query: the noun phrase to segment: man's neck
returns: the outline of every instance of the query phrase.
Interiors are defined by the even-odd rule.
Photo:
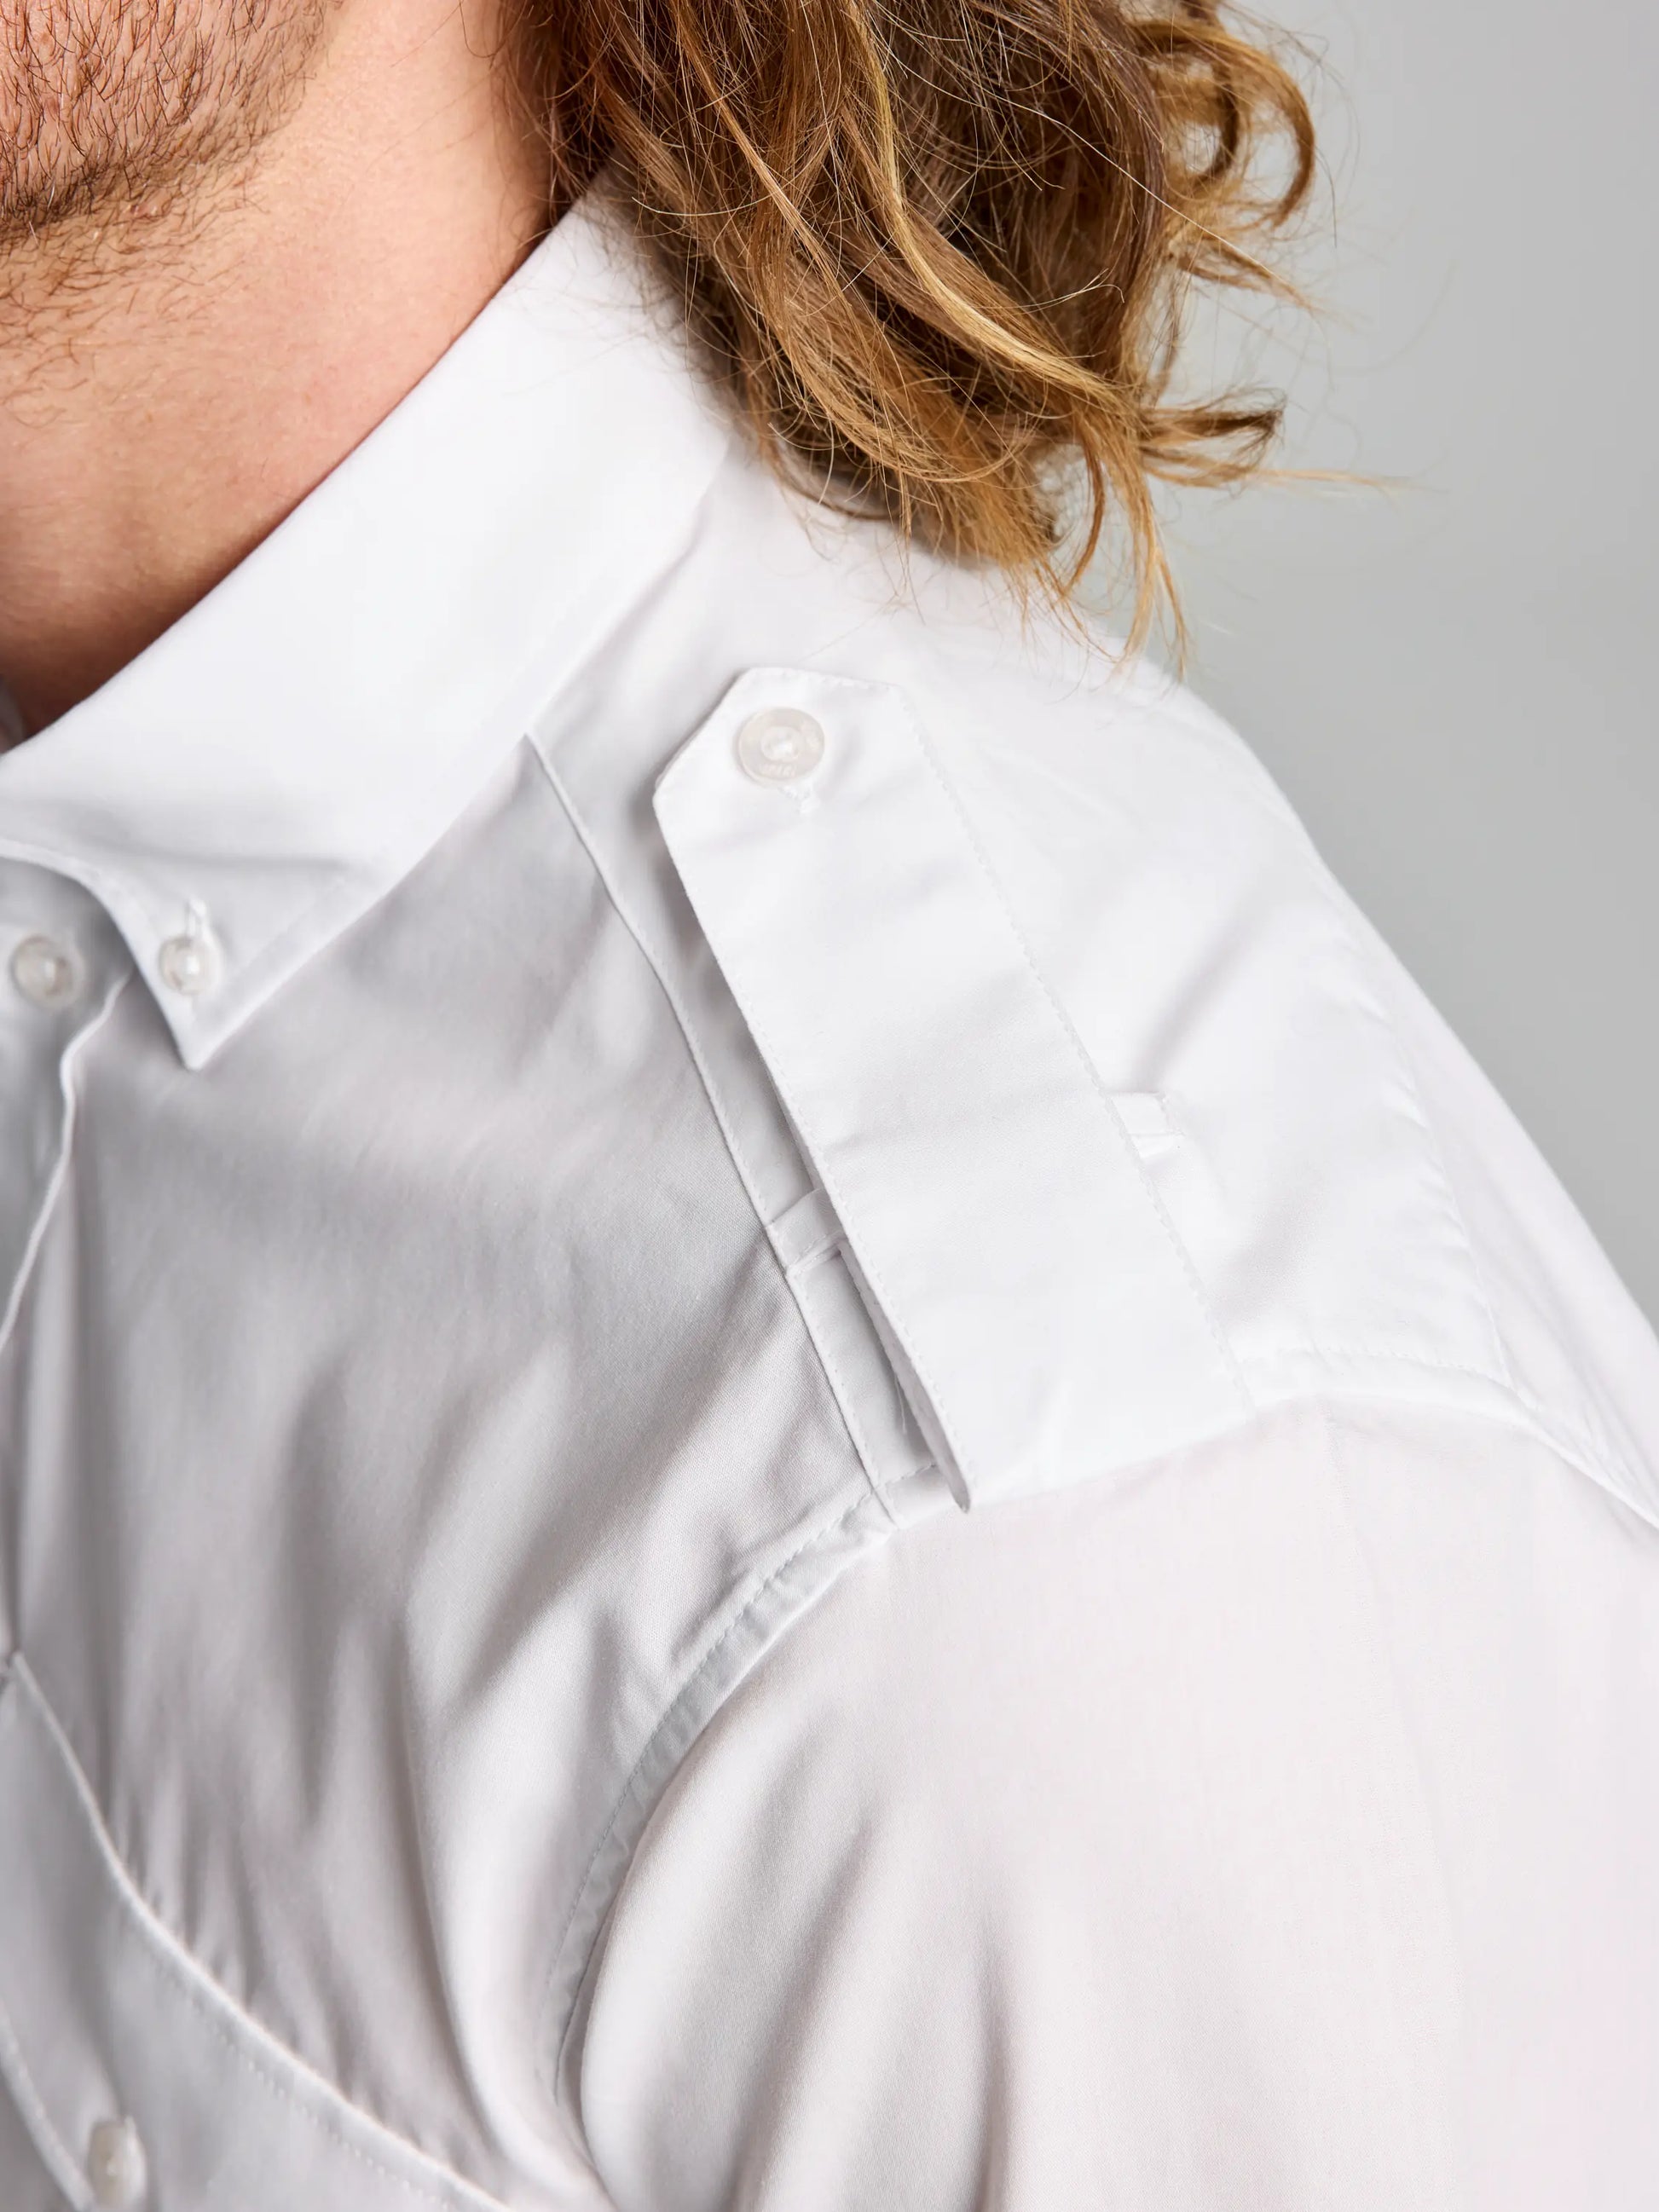
[[[477,21],[466,21],[453,0],[352,0],[336,18],[302,96],[238,176],[216,179],[190,199],[80,237],[51,238],[0,263],[0,674],[32,732],[52,720],[143,649],[248,552],[411,388],[508,275],[545,219],[545,158],[511,118]]]

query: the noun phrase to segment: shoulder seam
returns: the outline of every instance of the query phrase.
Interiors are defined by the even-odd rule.
[[[1589,1433],[1556,1418],[1548,1408],[1510,1381],[1503,1385],[1498,1403],[1472,1406],[1441,1400],[1431,1402],[1435,1410],[1522,1433],[1547,1448],[1565,1465],[1604,1492],[1645,1524],[1659,1531],[1659,1512],[1643,1498],[1620,1455]],[[1315,1406],[1324,1418],[1344,1403],[1364,1400],[1380,1405],[1408,1403],[1374,1383],[1358,1382],[1348,1389],[1337,1382],[1286,1395],[1276,1401],[1279,1406],[1299,1402]],[[1479,1374],[1480,1370],[1452,1368],[1452,1363],[1437,1364],[1402,1354],[1395,1360],[1400,1367],[1434,1374],[1449,1370]]]

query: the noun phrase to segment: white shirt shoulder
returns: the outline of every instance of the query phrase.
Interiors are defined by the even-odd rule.
[[[572,214],[424,383],[231,578],[101,691],[0,763],[0,2203],[92,2203],[105,2168],[178,2207],[828,2212],[1093,2207],[1646,2206],[1656,2186],[1659,1348],[1547,1170],[1344,895],[1240,740],[1158,673],[1010,613],[993,589],[806,507],[749,458],[654,313],[612,214]]]
[[[1644,2081],[1659,2051],[1659,1956],[1636,1838],[1659,1820],[1659,1764],[1641,1718],[1659,1692],[1658,1357],[1650,1329],[1513,1118],[1325,867],[1291,811],[1236,732],[1167,678],[928,611],[924,592],[799,659],[801,593],[659,786],[656,812],[680,878],[802,1140],[931,1448],[969,1512],[906,1529],[835,1583],[711,1717],[645,1825],[591,1964],[563,2057],[564,2092],[620,2202],[678,2208],[1014,2205],[1535,2206],[1642,2203],[1659,2167]],[[755,775],[744,753],[775,737],[777,768]]]
[[[799,519],[740,462],[704,502],[710,568],[734,576],[720,635],[737,678],[659,784],[656,811],[678,872],[795,1117],[793,1017],[877,1120],[890,1079],[896,1133],[929,1162],[910,1189],[960,1188],[969,1166],[924,1132],[915,1074],[930,1057],[934,1110],[963,1142],[977,1115],[988,1154],[1024,1155],[1018,1232],[1067,1306],[1097,1317],[1114,1283],[1133,1275],[1157,1312],[1132,1358],[1152,1359],[1141,1395],[1183,1395],[1191,1425],[1320,1392],[1462,1406],[1538,1434],[1640,1514],[1659,1515],[1659,1362],[1651,1330],[1515,1119],[1325,865],[1293,811],[1243,739],[1187,689],[1115,648],[1013,614],[996,593],[913,557],[906,569],[820,525],[806,559]],[[811,767],[775,783],[744,775],[744,738],[780,709],[815,731]],[[951,1264],[964,1296],[974,1241],[1000,1233],[994,1208],[960,1224]],[[1127,1412],[1117,1376],[1089,1411],[1097,1451]],[[1113,1192],[1090,1190],[1090,1153],[1133,1162]],[[1047,1217],[1032,1215],[1045,1130],[1057,1153]],[[1011,1475],[1005,1454],[1001,1492],[1054,1480],[1033,1457]],[[952,1239],[895,1201],[905,1240]],[[1012,1295],[994,1323],[1005,1358],[1021,1336]],[[1189,1346],[1188,1366],[1165,1371],[1152,1341]],[[994,1097],[993,1078],[1018,1058],[1019,1097]],[[1113,1352],[1097,1331],[1092,1364],[1109,1369]]]

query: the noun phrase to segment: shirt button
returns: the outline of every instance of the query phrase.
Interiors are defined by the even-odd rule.
[[[781,707],[764,709],[747,719],[738,733],[736,750],[740,767],[752,780],[764,784],[786,785],[798,782],[811,775],[823,760],[826,740],[823,727],[812,716],[799,709]]]
[[[216,941],[198,918],[193,915],[185,931],[165,939],[157,949],[157,967],[164,984],[181,996],[195,999],[212,988],[220,973],[220,958]]]
[[[84,983],[83,965],[73,948],[42,934],[33,934],[23,939],[14,950],[9,965],[13,982],[24,998],[39,1008],[52,1010],[69,1006],[79,996]]]
[[[112,2212],[123,2212],[139,2204],[146,2188],[147,2174],[144,2148],[136,2124],[130,2118],[100,2120],[91,2130],[87,2158],[88,2171],[94,2203]]]

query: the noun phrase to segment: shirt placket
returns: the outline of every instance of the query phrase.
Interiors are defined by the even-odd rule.
[[[82,1041],[102,1018],[131,966],[121,941],[97,902],[82,886],[28,863],[0,860],[0,1346],[10,1334],[35,1249],[59,1183],[73,1124],[73,1063]]]

